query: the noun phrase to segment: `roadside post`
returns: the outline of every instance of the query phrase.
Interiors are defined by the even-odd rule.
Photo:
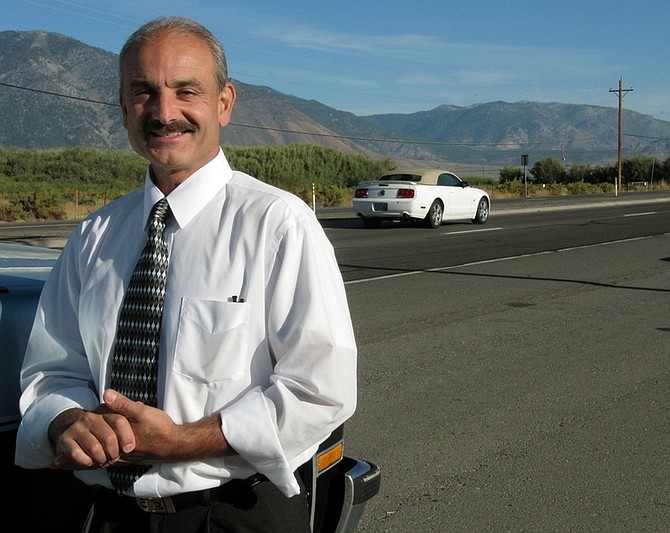
[[[525,193],[524,197],[527,198],[528,196],[527,180],[526,173],[526,169],[528,162],[528,154],[523,154],[521,157],[521,162],[523,167],[524,187]]]
[[[314,213],[316,213],[316,200],[315,187],[315,183],[312,183],[312,205]]]

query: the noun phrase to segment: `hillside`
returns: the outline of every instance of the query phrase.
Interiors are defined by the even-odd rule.
[[[377,158],[392,157],[400,162],[417,161],[427,165],[447,164],[476,167],[518,165],[521,153],[529,153],[531,161],[550,156],[564,158],[567,164],[613,162],[617,155],[617,108],[538,102],[493,102],[464,107],[446,105],[419,113],[378,115],[363,117],[331,108],[316,101],[297,98],[268,88],[235,81],[238,97],[230,126],[223,130],[223,144],[238,146],[315,144]],[[128,149],[128,144],[117,104],[118,77],[117,55],[55,33],[6,31],[0,33],[0,111],[5,119],[0,124],[0,145],[36,148],[79,146]],[[665,159],[670,153],[670,123],[630,111],[624,111],[624,150],[626,155],[646,154]]]
[[[443,105],[431,111],[403,115],[393,114],[364,117],[379,127],[393,131],[404,138],[444,143],[431,149],[439,155],[473,163],[499,162],[506,159],[517,165],[521,153],[552,155],[560,159],[565,157],[568,163],[617,160],[618,109],[605,107],[568,104],[527,102],[509,103],[499,101],[465,107]],[[670,152],[670,122],[657,120],[645,115],[624,109],[624,149],[627,154],[654,155],[664,160]]]
[[[128,147],[117,106],[118,92],[117,55],[88,46],[70,38],[54,33],[6,31],[0,33],[0,82],[30,89],[25,90],[4,86],[0,87],[0,112],[3,118],[0,128],[0,145],[36,148],[63,146]],[[52,94],[65,95],[71,98],[57,97]],[[87,99],[108,104],[92,103]]]

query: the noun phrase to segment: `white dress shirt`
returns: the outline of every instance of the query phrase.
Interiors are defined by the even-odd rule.
[[[343,282],[329,241],[309,207],[299,198],[232,169],[222,152],[167,196],[173,216],[168,218],[166,233],[170,259],[160,344],[159,406],[178,424],[196,421],[219,411],[224,435],[237,454],[195,462],[156,464],[126,493],[137,496],[163,496],[215,487],[232,478],[244,478],[256,472],[264,474],[288,496],[299,493],[293,471],[312,456],[320,442],[354,413],[356,401],[356,347]],[[16,463],[27,468],[47,468],[55,455],[47,435],[49,423],[67,408],[95,409],[110,381],[111,356],[124,291],[146,239],[145,227],[152,205],[163,196],[147,175],[145,187],[103,207],[83,221],[72,234],[43,289],[22,372],[21,423],[17,438]],[[105,469],[75,472],[85,482],[112,488]]]

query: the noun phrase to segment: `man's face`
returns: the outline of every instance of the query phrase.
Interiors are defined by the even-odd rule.
[[[207,46],[197,37],[191,34],[170,32],[131,49],[122,66],[122,82],[120,98],[124,126],[127,130],[130,142],[136,152],[149,160],[157,185],[168,192],[216,156],[219,150],[219,129],[229,122],[235,98],[234,88],[229,83],[220,93],[217,88],[214,60]]]

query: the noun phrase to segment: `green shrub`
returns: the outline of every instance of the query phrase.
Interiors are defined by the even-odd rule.
[[[132,151],[79,148],[41,150],[0,147],[0,220],[63,219],[75,203],[84,215],[143,185],[147,162]],[[397,167],[392,159],[376,160],[323,147],[310,145],[247,147],[226,147],[225,151],[232,167],[297,195],[310,205],[315,194],[317,206],[326,207],[351,205],[353,189],[357,183],[373,180],[385,171]],[[552,157],[538,160],[526,182],[517,167],[506,167],[500,171],[500,179],[487,179],[479,177],[463,178],[471,184],[485,189],[494,197],[580,194],[613,192],[617,170],[612,166],[575,165],[567,171]],[[661,163],[652,158],[637,156],[626,161],[625,169],[641,180],[651,173],[654,177],[653,188],[657,190],[665,188],[670,180],[670,157]]]

